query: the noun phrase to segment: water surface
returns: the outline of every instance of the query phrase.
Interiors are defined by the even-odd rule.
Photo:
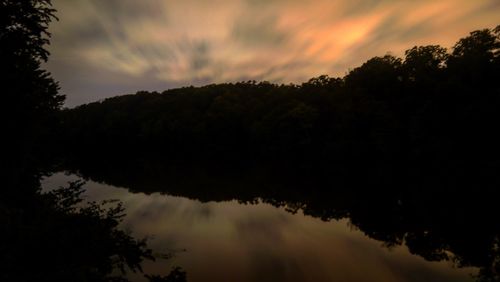
[[[144,271],[156,274],[167,274],[173,266],[180,266],[188,273],[188,281],[375,281],[474,281],[472,275],[478,274],[477,268],[470,267],[457,268],[452,261],[428,261],[419,255],[411,254],[405,244],[394,246],[371,238],[357,228],[348,218],[325,221],[319,218],[304,214],[302,210],[293,213],[282,207],[277,207],[259,200],[251,204],[240,203],[236,200],[222,201],[202,201],[156,192],[147,194],[139,192],[133,193],[125,188],[89,181],[85,185],[86,191],[85,196],[87,201],[98,201],[108,199],[118,199],[124,203],[127,215],[121,226],[130,230],[135,237],[149,237],[149,245],[157,253],[170,253],[174,255],[171,259],[145,263]],[[79,179],[76,175],[57,173],[44,180],[44,188],[49,189],[63,185],[69,181]],[[141,281],[141,275],[134,275],[134,279]]]

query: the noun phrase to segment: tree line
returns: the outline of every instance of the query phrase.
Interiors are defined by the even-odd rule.
[[[468,183],[472,185],[499,186],[498,170],[500,157],[499,138],[496,132],[500,119],[500,88],[497,80],[500,73],[500,27],[478,30],[461,39],[449,50],[437,45],[417,46],[406,51],[403,58],[387,55],[370,59],[341,78],[319,76],[299,85],[249,81],[172,89],[161,93],[140,91],[135,94],[120,96],[63,110],[61,116],[61,136],[63,151],[77,159],[90,156],[126,158],[136,156],[159,159],[168,162],[224,161],[230,164],[254,164],[260,162],[278,162],[293,166],[329,168],[337,173],[368,175],[393,181],[414,182],[421,186],[431,185],[450,186]]]

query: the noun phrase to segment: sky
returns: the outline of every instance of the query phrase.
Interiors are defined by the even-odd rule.
[[[450,49],[457,40],[466,36],[473,30],[496,27],[500,22],[500,0],[283,0],[52,0],[59,19],[49,27],[52,34],[49,62],[45,66],[60,83],[61,93],[67,95],[66,106],[70,107],[118,95],[134,93],[139,90],[158,91],[184,86],[253,80],[277,83],[300,83],[318,75],[342,76],[372,57],[388,54],[403,56],[405,50],[417,45],[439,44]]]

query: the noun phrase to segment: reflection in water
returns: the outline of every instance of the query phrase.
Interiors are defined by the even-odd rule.
[[[218,202],[206,202],[156,193],[132,193],[125,189],[89,181],[86,185],[88,200],[119,199],[125,204],[127,216],[123,223],[124,227],[129,229],[138,237],[151,236],[150,247],[157,252],[176,252],[173,260],[145,264],[145,272],[165,274],[172,268],[170,264],[182,266],[187,272],[189,281],[404,281],[474,281],[470,274],[477,274],[477,269],[471,267],[455,268],[450,261],[430,262],[419,256],[410,254],[406,246],[395,246],[387,248],[378,240],[371,239],[355,227],[346,219],[335,221],[323,221],[316,217],[306,216],[300,211],[294,214],[261,201],[257,204],[251,205],[239,203],[234,200]],[[58,173],[45,180],[45,187],[51,187],[60,185],[77,176]]]

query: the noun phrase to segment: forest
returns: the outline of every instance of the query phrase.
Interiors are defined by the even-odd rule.
[[[260,163],[274,163],[279,166],[309,170],[326,170],[337,177],[359,175],[413,189],[425,187],[449,187],[473,185],[483,189],[498,187],[499,179],[500,140],[496,131],[500,118],[500,87],[497,80],[500,70],[500,26],[494,29],[478,30],[459,40],[450,51],[437,45],[417,46],[406,51],[403,59],[389,55],[373,58],[339,78],[322,75],[299,85],[251,81],[172,89],[161,93],[140,91],[135,94],[114,97],[61,111],[59,135],[63,154],[74,160],[136,158],[151,159],[168,163],[216,163],[228,166],[253,166]]]

